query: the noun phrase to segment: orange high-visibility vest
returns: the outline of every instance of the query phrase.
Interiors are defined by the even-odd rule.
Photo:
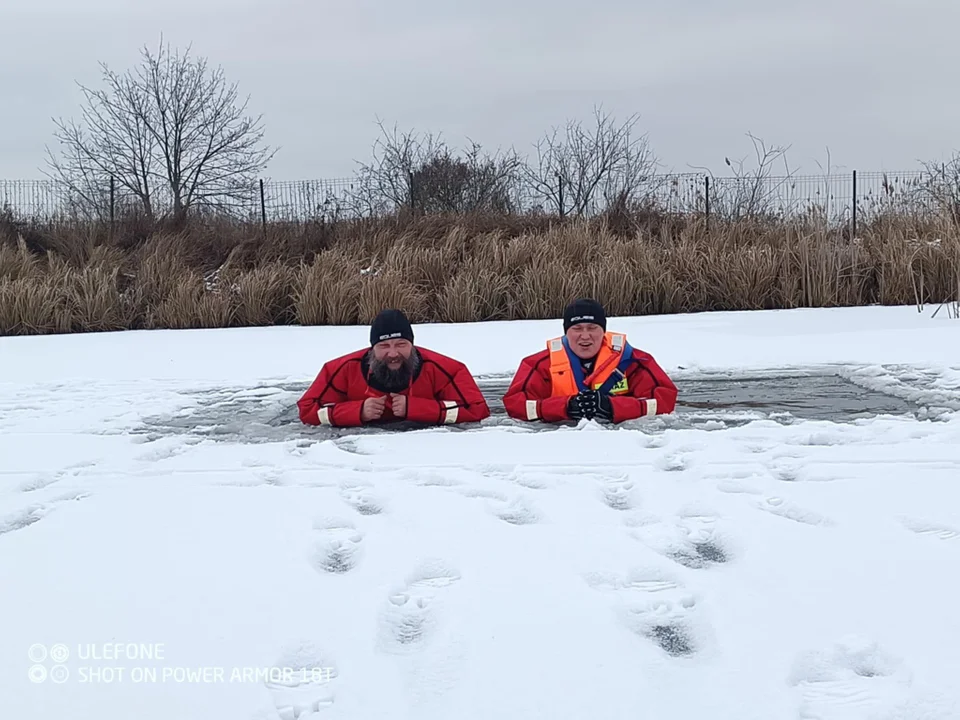
[[[577,395],[580,391],[577,385],[570,358],[563,344],[563,336],[550,340],[547,345],[550,354],[551,396],[566,396]],[[604,336],[593,372],[583,380],[590,389],[599,389],[616,370],[622,358],[626,342],[625,335],[607,332]]]

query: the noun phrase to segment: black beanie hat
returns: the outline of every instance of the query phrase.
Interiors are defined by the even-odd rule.
[[[380,312],[374,320],[371,326],[370,341],[371,347],[382,341],[400,338],[413,342],[414,336],[412,328],[406,316],[401,310],[387,309]]]
[[[579,323],[594,323],[606,330],[606,318],[604,309],[599,303],[591,299],[578,299],[566,307],[563,317],[563,325],[565,334],[570,327]]]

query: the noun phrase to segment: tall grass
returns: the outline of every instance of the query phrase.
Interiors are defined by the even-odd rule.
[[[253,226],[211,221],[188,231],[106,235],[95,228],[43,227],[26,223],[0,225],[0,335],[143,329],[368,323],[383,306],[404,308],[414,322],[463,322],[557,317],[568,300],[585,295],[598,298],[612,315],[867,305],[936,304],[960,300],[960,232],[951,219],[895,217],[868,224],[854,241],[813,222],[706,224],[696,218],[612,223],[603,219],[561,222],[548,218],[475,217],[362,220],[333,224]]]

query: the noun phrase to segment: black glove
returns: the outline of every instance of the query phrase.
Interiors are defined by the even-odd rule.
[[[598,391],[596,393],[597,402],[596,417],[612,422],[613,420],[613,409],[611,400],[609,395],[603,394]]]
[[[597,415],[598,409],[598,394],[594,391],[582,391],[577,395],[570,398],[567,405],[568,415],[573,419],[578,419],[583,418],[592,419]]]
[[[568,400],[566,408],[567,409],[567,413],[570,419],[579,420],[584,416],[579,400],[579,395],[575,396],[571,396]]]

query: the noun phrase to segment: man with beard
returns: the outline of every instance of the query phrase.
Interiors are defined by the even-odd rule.
[[[564,335],[548,341],[546,349],[523,359],[504,398],[505,409],[510,417],[521,420],[551,422],[596,418],[616,423],[641,417],[674,412],[678,392],[676,386],[650,354],[630,346],[624,334],[607,332],[605,311],[598,302],[581,298],[565,308],[563,319]]]
[[[480,421],[491,415],[488,406],[471,374],[463,363],[425,348],[415,346],[413,330],[406,316],[399,310],[388,309],[380,312],[371,325],[370,348],[359,350],[327,362],[297,404],[301,421],[305,424],[344,427],[399,420],[405,420],[427,424],[448,424]]]

